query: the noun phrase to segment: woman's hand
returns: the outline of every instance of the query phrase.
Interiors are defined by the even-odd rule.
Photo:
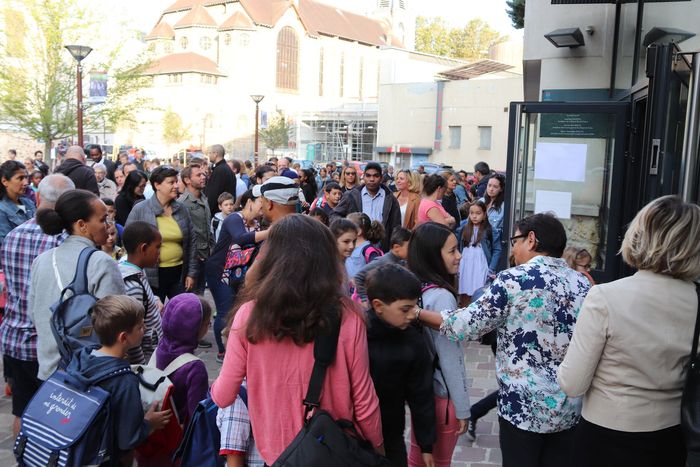
[[[432,453],[422,453],[422,458],[424,463],[426,467],[435,467],[435,464],[434,459]]]
[[[466,433],[468,427],[469,421],[468,419],[458,419],[459,427],[456,433],[457,436],[459,436],[465,433]]]
[[[193,289],[196,283],[196,280],[193,278],[189,276],[188,275],[185,279],[185,283],[184,284],[185,290],[189,292],[190,291]]]

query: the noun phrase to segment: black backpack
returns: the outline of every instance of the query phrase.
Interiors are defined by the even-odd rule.
[[[62,290],[59,300],[50,307],[52,314],[50,322],[52,332],[56,341],[61,358],[60,367],[66,368],[76,350],[89,345],[99,345],[99,339],[94,331],[91,319],[91,308],[98,299],[88,292],[87,268],[91,255],[99,250],[93,247],[86,247],[80,253],[77,263],[75,275],[71,283]],[[66,297],[69,291],[71,296]]]
[[[347,420],[336,420],[327,412],[321,409],[319,399],[327,367],[334,362],[340,328],[340,312],[336,311],[328,314],[330,326],[325,334],[319,333],[314,340],[314,364],[306,396],[302,402],[305,407],[304,424],[301,430],[271,467],[306,467],[310,466],[323,467],[349,466],[358,467],[391,467],[388,459],[374,452],[372,446],[357,433],[352,422]],[[313,410],[314,415],[308,418]]]

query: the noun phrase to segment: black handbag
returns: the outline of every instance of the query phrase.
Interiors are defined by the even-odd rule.
[[[697,354],[700,329],[700,284],[696,284],[696,290],[698,297],[698,316],[696,319],[690,360],[682,396],[681,407],[681,429],[683,433],[688,454],[688,465],[696,466],[700,464],[700,359]]]
[[[306,396],[303,402],[304,408],[304,426],[271,467],[337,467],[341,466],[356,467],[391,467],[389,460],[376,453],[370,444],[357,433],[352,422],[347,420],[334,420],[330,414],[320,408],[319,399],[327,368],[335,359],[340,327],[340,313],[329,313],[329,325],[325,333],[319,333],[314,342],[314,364]],[[309,416],[313,410],[313,416]]]

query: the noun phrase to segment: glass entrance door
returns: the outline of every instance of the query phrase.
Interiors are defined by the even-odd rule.
[[[625,146],[629,107],[629,103],[512,103],[510,109],[508,173],[506,214],[504,238],[512,234],[514,221],[534,213],[554,212],[567,229],[568,245],[580,249],[586,249],[593,258],[591,275],[598,281],[603,282],[616,279],[620,264],[616,257],[621,239],[620,217],[623,181]]]

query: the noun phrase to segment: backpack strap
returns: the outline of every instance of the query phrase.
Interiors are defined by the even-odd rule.
[[[320,329],[314,341],[314,364],[306,396],[302,402],[306,408],[304,418],[306,420],[310,412],[315,408],[320,406],[320,395],[324,380],[327,368],[333,362],[335,358],[340,328],[340,321],[341,319],[339,310],[333,308],[327,312],[327,318],[328,328]]]
[[[167,375],[169,376],[180,368],[186,364],[191,362],[200,360],[200,358],[190,353],[182,354],[172,361],[163,371]]]
[[[85,247],[80,253],[77,263],[75,275],[72,281],[68,286],[72,290],[75,295],[87,293],[88,291],[88,283],[87,270],[90,257],[98,250],[93,247]]]
[[[691,361],[691,365],[694,364],[697,359],[697,352],[700,334],[700,283],[695,283],[697,296],[698,300],[698,310],[695,325],[692,346],[690,357]]]

